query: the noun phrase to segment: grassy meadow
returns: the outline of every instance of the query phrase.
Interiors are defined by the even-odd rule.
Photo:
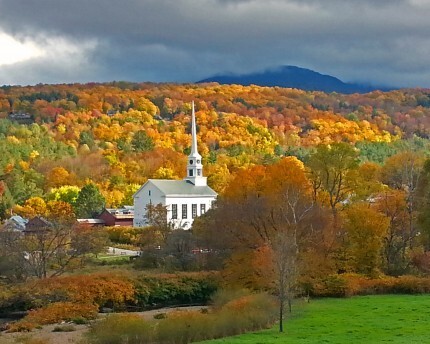
[[[217,344],[221,343],[238,344],[276,344],[290,343],[294,344],[317,343],[343,344],[348,343],[402,343],[406,344],[415,343],[430,343],[430,295],[384,295],[382,296],[362,296],[345,299],[325,299],[313,300],[308,304],[297,305],[293,312],[292,317],[285,322],[284,333],[279,333],[277,325],[272,329],[255,333],[250,333],[238,336],[201,342],[207,344]]]

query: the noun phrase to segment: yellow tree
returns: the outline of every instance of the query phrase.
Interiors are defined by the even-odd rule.
[[[23,206],[17,205],[13,208],[13,211],[19,215],[25,218],[32,218],[36,216],[46,216],[47,212],[47,206],[45,202],[42,198],[38,197],[32,197],[25,201],[24,205]]]
[[[309,176],[313,185],[315,200],[318,196],[326,200],[332,211],[335,229],[337,226],[337,208],[341,203],[349,198],[355,189],[356,179],[356,171],[359,165],[358,158],[358,153],[353,147],[348,144],[342,143],[338,143],[330,146],[321,145],[317,149],[310,157],[307,163],[309,170]]]
[[[47,217],[50,219],[60,223],[72,223],[76,218],[73,208],[71,204],[64,201],[48,201],[46,205],[47,213]]]
[[[381,266],[381,261],[383,246],[383,241],[387,233],[389,224],[389,220],[385,215],[370,207],[368,203],[356,203],[344,211],[344,224],[347,235],[346,246],[347,244],[347,254],[350,258],[350,262],[351,266],[355,272],[363,273],[369,275],[376,274]]]
[[[47,186],[51,188],[59,187],[65,185],[69,185],[70,183],[71,176],[69,172],[63,167],[55,167],[50,171],[48,172],[46,180],[47,180]]]
[[[153,178],[158,179],[179,179],[178,177],[172,169],[167,167],[159,167],[155,172],[154,171]]]

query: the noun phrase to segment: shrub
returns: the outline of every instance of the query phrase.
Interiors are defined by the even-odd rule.
[[[76,330],[75,326],[68,324],[69,325],[58,326],[54,327],[53,331],[51,332],[72,332]]]
[[[66,276],[35,281],[10,288],[10,290],[0,290],[0,312],[23,311],[41,308],[56,302],[95,303],[100,309],[104,307],[120,310],[129,307],[145,309],[173,305],[206,304],[218,287],[218,275],[214,273],[189,273],[154,275],[141,275],[133,277],[125,273],[98,273],[94,274]]]
[[[72,322],[77,325],[83,325],[88,324],[89,320],[81,316],[79,316],[77,317],[72,319]]]
[[[332,275],[322,280],[313,281],[313,283],[306,281],[310,295],[319,297],[324,296],[337,297],[341,297],[358,295],[381,294],[417,294],[430,292],[430,278],[426,277],[410,276],[401,276],[397,277],[387,276],[381,276],[378,278],[370,278],[362,275],[354,274],[343,274],[339,275]]]
[[[56,302],[45,307],[30,311],[26,317],[9,325],[8,330],[10,332],[28,332],[40,325],[57,323],[61,321],[70,321],[77,318],[87,319],[95,319],[98,312],[98,306],[91,304],[77,304],[69,302]]]
[[[167,318],[148,323],[138,316],[134,315],[113,315],[93,325],[88,335],[89,342],[93,344],[142,343],[146,342],[169,344],[186,343],[238,334],[252,330],[257,330],[271,326],[277,318],[277,307],[272,298],[265,294],[253,294],[240,297],[227,303],[221,308],[213,312],[205,313],[198,311],[174,311],[167,314]]]
[[[212,306],[216,309],[220,308],[226,304],[231,301],[250,294],[250,291],[246,289],[220,289],[214,293],[211,299]]]
[[[236,316],[238,321],[239,320],[243,323],[242,327],[242,331],[246,331],[251,330],[264,328],[273,323],[276,319],[277,307],[273,299],[269,298],[266,294],[251,294],[229,302],[222,308],[221,312],[227,312]]]
[[[318,296],[341,297],[346,295],[347,289],[347,282],[343,279],[341,275],[330,275],[325,278],[321,280],[316,280],[312,281],[313,285],[310,286],[311,282],[307,281],[306,289],[309,294],[313,296]]]
[[[118,226],[114,227],[105,227],[105,229],[111,242],[118,244],[134,245],[138,244],[141,235],[145,230],[145,228],[132,227],[124,226]]]
[[[89,342],[95,344],[121,344],[125,343],[130,344],[151,343],[153,336],[153,328],[139,316],[134,314],[113,314],[115,315],[110,315],[101,321],[94,324],[91,327],[87,335]]]
[[[16,343],[25,344],[47,344],[52,343],[45,338],[42,339],[38,338],[33,338],[29,336],[23,336],[25,337],[20,337],[16,339]]]
[[[33,330],[37,326],[35,323],[25,320],[22,320],[15,322],[8,325],[7,328],[7,332],[29,332]]]
[[[29,313],[22,321],[41,325],[57,323],[61,321],[70,321],[75,318],[79,317],[87,319],[95,319],[97,315],[98,311],[98,307],[93,304],[83,304],[67,302],[58,302],[49,305],[43,308],[38,309],[30,311]]]
[[[173,305],[203,304],[208,302],[213,294],[217,289],[218,284],[214,274],[208,274],[196,273],[194,274],[160,275],[154,276],[142,275],[137,278],[135,283],[136,289],[136,296],[137,306],[143,308],[152,308]]]
[[[157,343],[187,343],[204,340],[204,339],[213,338],[213,331],[215,330],[212,317],[202,314],[197,311],[178,311],[174,312],[171,312],[166,319],[159,322],[157,326],[156,337]]]
[[[23,286],[19,292],[22,296],[29,299],[24,310],[39,308],[44,307],[55,302],[69,302],[91,304],[97,304],[100,308],[106,306],[123,306],[126,302],[134,300],[134,287],[132,281],[124,275],[116,274],[93,274],[91,275],[82,275],[51,278],[37,281]]]
[[[153,318],[158,320],[163,319],[167,318],[166,317],[166,313],[157,313],[159,314],[155,314],[153,317]]]

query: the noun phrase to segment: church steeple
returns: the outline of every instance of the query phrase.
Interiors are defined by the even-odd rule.
[[[201,157],[198,152],[197,147],[197,140],[196,123],[195,114],[194,101],[192,101],[192,111],[191,126],[192,144],[191,149],[190,156],[195,155],[197,155]]]
[[[196,186],[207,186],[207,178],[203,177],[203,173],[202,156],[198,153],[197,144],[197,140],[196,121],[195,116],[194,101],[192,102],[191,127],[191,132],[192,138],[191,151],[188,157],[187,172],[187,177],[184,179],[190,182]]]

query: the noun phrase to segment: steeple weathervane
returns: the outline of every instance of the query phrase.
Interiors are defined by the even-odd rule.
[[[192,137],[191,150],[189,157],[188,155],[187,173],[187,177],[184,179],[190,182],[196,186],[206,186],[207,182],[206,177],[203,177],[203,167],[201,159],[201,155],[198,153],[197,146],[197,140],[196,121],[195,117],[194,100],[192,103],[191,126],[191,133]]]

